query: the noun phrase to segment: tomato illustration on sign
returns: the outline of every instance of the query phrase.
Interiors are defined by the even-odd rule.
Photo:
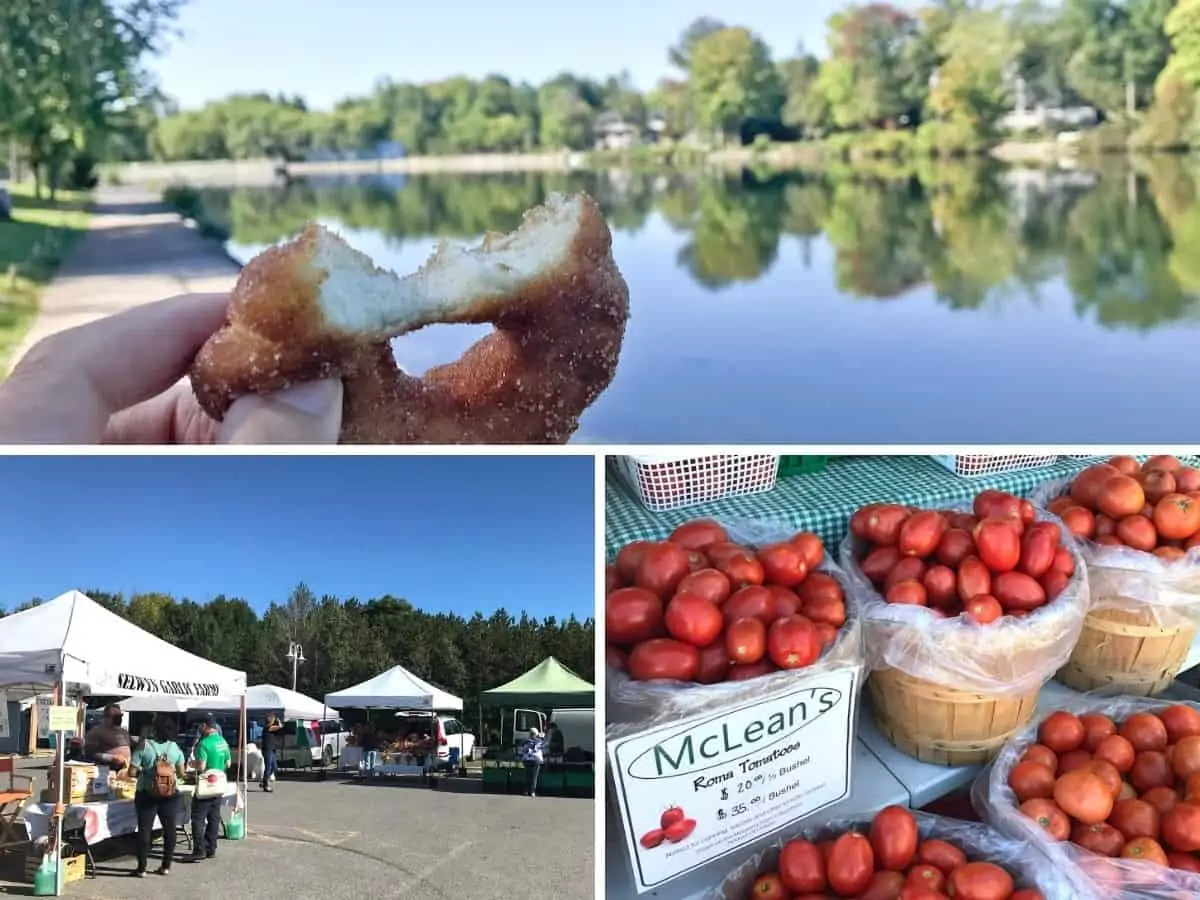
[[[697,823],[695,819],[687,818],[685,811],[679,805],[671,805],[662,812],[659,822],[659,827],[651,829],[641,836],[639,843],[646,849],[654,849],[665,842],[678,843],[690,836],[695,829]]]

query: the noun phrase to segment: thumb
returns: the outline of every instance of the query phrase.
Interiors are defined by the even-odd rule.
[[[343,386],[340,379],[325,379],[296,385],[266,396],[251,395],[240,398],[231,405],[218,429],[217,444],[336,444],[341,429]]]

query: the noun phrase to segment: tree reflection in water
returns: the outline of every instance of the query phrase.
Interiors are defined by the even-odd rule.
[[[439,237],[464,239],[517,227],[523,212],[555,191],[588,190],[604,207],[615,232],[636,236],[653,216],[685,238],[675,260],[697,283],[716,291],[763,277],[777,260],[782,241],[799,241],[805,265],[811,266],[816,242],[826,241],[832,253],[834,283],[841,294],[863,299],[903,299],[914,287],[928,286],[943,305],[970,311],[1015,295],[1036,300],[1041,285],[1059,278],[1072,290],[1077,313],[1110,328],[1146,329],[1196,317],[1200,287],[1200,198],[1190,159],[1166,156],[1137,162],[1133,168],[1103,169],[1093,178],[1070,173],[1007,171],[977,163],[898,165],[769,175],[642,171],[415,176],[400,183],[382,179],[300,181],[285,188],[203,190],[205,212],[243,244],[269,244],[290,235],[312,218],[332,219],[352,229],[377,231],[392,242]]]

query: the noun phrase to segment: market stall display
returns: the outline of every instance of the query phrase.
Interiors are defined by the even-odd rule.
[[[1079,549],[1053,518],[1012,494],[988,489],[979,493],[970,504],[947,510],[929,510],[891,504],[872,504],[854,513],[839,557],[861,606],[872,706],[878,727],[898,749],[926,762],[956,765],[984,762],[995,756],[1008,737],[1034,714],[1039,691],[1068,657],[1080,631],[1088,603],[1087,579]]]
[[[1183,664],[1200,627],[1200,540],[1200,472],[1172,456],[1155,456],[1142,461],[1126,456],[1089,466],[1072,479],[1057,479],[1037,491],[1037,501],[1056,513],[1085,543],[1084,549],[1093,599],[1079,641],[1057,677],[1067,685],[1085,691],[1111,685],[1125,694],[1152,695],[1167,687]]]
[[[890,805],[870,818],[836,819],[815,827],[802,826],[746,860],[705,896],[703,900],[791,900],[795,898],[879,898],[883,900],[935,900],[940,897],[953,897],[957,900],[1098,900],[1075,866],[1057,868],[1030,852],[1020,842],[1006,838],[984,825],[911,812],[901,807]]]
[[[1129,697],[1106,699],[1084,696],[1022,731],[975,784],[975,807],[998,829],[1045,852],[1056,865],[1078,865],[1104,897],[1153,900],[1200,895],[1200,705]]]

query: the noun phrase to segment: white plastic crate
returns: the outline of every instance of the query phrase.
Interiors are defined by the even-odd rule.
[[[976,477],[985,475],[1034,469],[1051,465],[1057,461],[1057,455],[1010,454],[1011,455],[933,455],[933,459],[955,474],[964,477]]]
[[[776,484],[779,462],[778,455],[731,455],[696,456],[656,455],[620,456],[611,458],[616,472],[645,507],[653,511],[664,511],[684,508],[728,497],[753,494],[771,490]]]

